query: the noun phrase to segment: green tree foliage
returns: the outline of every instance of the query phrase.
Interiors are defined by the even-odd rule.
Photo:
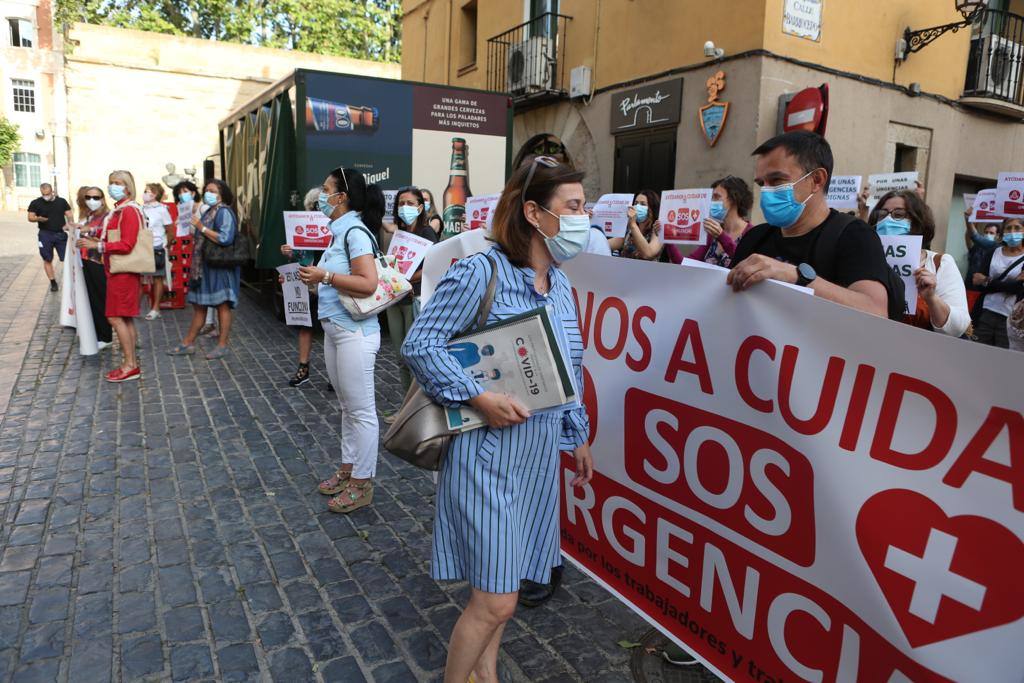
[[[4,117],[0,115],[0,167],[10,164],[13,159],[13,155],[20,143],[20,135],[18,127],[9,121]]]
[[[58,0],[56,17],[59,24],[66,25],[77,21],[179,35],[389,62],[399,62],[401,43],[401,0]]]

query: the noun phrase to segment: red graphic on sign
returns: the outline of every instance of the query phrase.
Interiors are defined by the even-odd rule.
[[[802,566],[813,565],[815,550],[813,488],[813,470],[808,459],[777,437],[744,424],[638,389],[630,389],[625,396],[624,433],[626,470],[631,480],[711,518]]]
[[[330,240],[330,234],[328,226],[313,224],[295,226],[294,248],[298,249],[311,248],[324,249],[329,246]]]
[[[1010,531],[994,521],[976,516],[949,516],[929,498],[910,490],[890,490],[881,492],[868,499],[861,509],[856,524],[857,539],[866,560],[910,644],[918,647],[1014,621],[1024,615],[1024,603],[1021,599],[1019,570],[1024,564],[1024,544]]]

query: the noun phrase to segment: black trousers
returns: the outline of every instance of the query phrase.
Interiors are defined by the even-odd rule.
[[[103,265],[89,260],[83,260],[83,273],[88,295],[90,309],[93,317],[94,325],[98,341],[109,343],[112,341],[112,329],[105,314],[107,280]]]
[[[987,309],[983,309],[974,328],[974,332],[978,342],[1002,348],[1008,348],[1009,344],[1006,326],[1007,322],[1007,316],[1001,315]]]

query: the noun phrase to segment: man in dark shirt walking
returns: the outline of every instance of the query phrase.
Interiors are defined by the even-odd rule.
[[[32,201],[28,208],[28,221],[38,225],[38,246],[46,274],[50,281],[50,291],[56,292],[58,288],[52,263],[54,249],[58,253],[60,260],[64,261],[67,236],[63,227],[72,220],[71,207],[65,199],[57,195],[50,183],[43,183],[40,187],[41,196]]]

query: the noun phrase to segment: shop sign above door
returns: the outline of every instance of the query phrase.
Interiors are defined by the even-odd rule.
[[[679,124],[680,117],[682,86],[682,78],[669,81],[664,81],[620,92],[612,95],[611,121],[610,128],[613,134],[631,132],[648,128]]]

